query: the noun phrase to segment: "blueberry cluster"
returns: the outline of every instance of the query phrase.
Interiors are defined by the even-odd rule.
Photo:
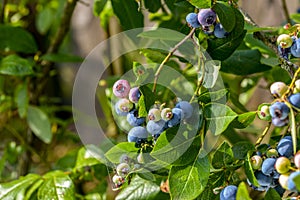
[[[223,38],[227,36],[228,34],[225,30],[220,22],[218,22],[217,14],[212,9],[208,8],[209,9],[200,9],[198,13],[190,13],[186,16],[186,20],[189,25],[194,28],[199,28],[201,27],[204,32],[205,33],[211,35],[212,33],[215,37],[219,38]]]
[[[291,104],[292,107],[296,109],[296,110],[300,108],[300,79],[295,81],[295,86],[293,89],[293,93],[286,97],[285,95],[289,88],[285,83],[281,82],[276,82],[271,85],[270,90],[271,94],[277,99],[271,104],[266,104],[268,103],[261,104],[258,108],[258,117],[263,120],[268,120],[266,121],[272,120],[272,122],[275,126],[280,127],[287,125],[289,121],[289,114],[292,110],[288,107],[287,103]]]
[[[220,196],[220,200],[236,200],[237,188],[238,190],[237,186],[233,185],[229,185],[227,186],[221,191]]]
[[[286,187],[281,183],[282,181],[281,174],[285,174],[289,172],[291,165],[290,159],[293,155],[293,145],[291,136],[286,136],[280,140],[276,148],[269,148],[264,152],[256,152],[256,155],[251,156],[251,164],[254,171],[254,174],[260,186],[258,187],[254,186],[248,179],[248,182],[253,189],[260,191],[265,191],[271,188],[275,188],[280,195],[284,194],[285,189],[290,189]]]
[[[277,41],[279,54],[284,58],[288,60],[290,56],[291,55],[298,58],[300,57],[300,38],[298,38],[295,36],[291,36],[287,34],[282,34],[278,36]]]
[[[155,142],[162,132],[169,128],[179,125],[182,121],[191,117],[193,112],[193,108],[191,104],[186,101],[182,101],[178,102],[174,108],[164,108],[163,105],[156,104],[149,110],[147,118],[145,117],[140,117],[139,114],[138,109],[136,109],[138,101],[139,101],[141,94],[138,87],[130,88],[130,85],[128,81],[123,79],[117,81],[113,86],[113,92],[116,97],[120,98],[115,105],[115,110],[118,115],[122,116],[126,116],[127,121],[133,128],[128,132],[128,136],[127,138],[128,142],[135,142],[138,147],[142,144],[147,142],[149,134],[151,134]]]

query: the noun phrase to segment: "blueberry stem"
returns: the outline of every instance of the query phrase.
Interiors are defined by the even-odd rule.
[[[202,74],[200,78],[199,78],[197,83],[197,87],[190,101],[190,103],[193,102],[194,98],[199,95],[199,92],[203,83],[205,75],[205,66],[203,56],[201,52],[201,48],[200,50],[201,47],[199,47],[200,56],[199,56],[198,60],[198,64],[199,66],[202,70]]]
[[[154,94],[156,91],[156,87],[159,76],[164,66],[164,65],[170,58],[174,53],[184,42],[190,38],[191,38],[195,31],[195,28],[194,28],[192,29],[191,29],[190,33],[178,43],[174,46],[174,47],[168,54],[162,62],[158,68],[155,74],[153,86],[152,91]]]
[[[258,139],[255,144],[256,147],[259,146],[262,141],[268,132],[271,126],[271,122],[269,122],[267,126],[264,130],[262,134]]]
[[[286,0],[281,0],[282,4],[282,6],[284,13],[287,23],[291,24],[291,20],[289,16],[289,12],[287,7]]]
[[[291,82],[289,86],[287,91],[283,94],[283,98],[287,98],[285,97],[289,96],[290,92],[291,94],[295,86],[295,83],[297,79],[300,72],[300,68],[298,68],[294,74]]]

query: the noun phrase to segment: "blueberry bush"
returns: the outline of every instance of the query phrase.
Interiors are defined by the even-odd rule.
[[[71,53],[72,42],[69,32],[72,15],[77,4],[86,2],[74,0],[27,1],[12,1],[2,0],[0,12],[0,126],[2,141],[0,145],[0,200],[18,199],[23,200],[67,199],[97,200],[108,199],[169,199],[196,200],[219,199],[223,200],[260,199],[272,200],[283,199],[299,199],[300,187],[300,142],[299,137],[300,113],[300,13],[286,14],[286,22],[276,27],[260,27],[239,6],[239,0],[93,0],[93,14],[100,19],[100,26],[110,36],[111,20],[116,19],[125,36],[113,50],[121,50],[121,45],[133,47],[137,44],[143,44],[117,56],[108,51],[104,53],[107,57],[102,62],[119,59],[119,64],[109,62],[103,76],[91,73],[79,81],[84,85],[79,96],[73,95],[73,103],[89,99],[86,95],[90,85],[95,85],[96,89],[92,98],[97,103],[93,109],[105,137],[85,141],[82,136],[89,135],[90,129],[82,130],[80,124],[83,119],[88,128],[93,127],[93,120],[83,111],[90,109],[74,107],[63,99],[64,86],[59,80],[62,63],[88,63],[96,63],[88,58],[84,59]],[[255,109],[250,109],[248,103],[255,98]],[[92,77],[96,77],[97,83],[92,83]],[[95,66],[101,69],[100,60]],[[286,6],[282,8],[287,13]]]

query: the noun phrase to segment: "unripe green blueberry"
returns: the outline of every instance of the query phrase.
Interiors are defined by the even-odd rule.
[[[272,148],[273,149],[269,149],[266,153],[266,155],[268,158],[273,157],[278,157],[278,153],[277,150]]]
[[[275,82],[270,86],[270,90],[271,94],[275,96],[280,97],[287,91],[288,87],[285,83],[281,82]]]
[[[256,155],[255,155],[251,157],[251,165],[254,170],[259,169],[261,166],[263,161],[261,157],[262,156]]]
[[[294,156],[294,163],[297,168],[300,169],[300,151],[298,151]]]
[[[282,188],[287,189],[288,189],[288,182],[289,174],[281,174],[279,177],[279,182]]]
[[[144,164],[144,158],[142,153],[139,153],[137,157],[137,162],[141,164]]]
[[[148,117],[149,120],[152,120],[156,122],[160,120],[161,118],[161,111],[157,108],[153,108],[149,110]]]
[[[282,34],[278,36],[277,41],[278,45],[282,48],[287,48],[291,47],[292,43],[293,45],[293,41],[292,39],[289,35],[285,34]]]
[[[171,119],[173,115],[172,110],[169,108],[164,108],[161,112],[161,118],[165,121],[167,121]]]
[[[300,93],[300,79],[298,79],[295,81],[295,85],[293,93]]]
[[[269,110],[270,105],[268,104],[262,103],[264,104],[260,104],[258,108],[258,114],[257,112],[258,117],[262,120],[266,120],[267,121],[271,120],[272,117],[271,116]]]
[[[133,103],[128,100],[129,99],[124,98],[122,99],[121,99],[117,102],[118,108],[120,111],[125,112],[129,112],[131,109],[132,111],[133,105],[134,107]]]
[[[120,185],[122,185],[123,184],[125,180],[122,176],[116,175],[114,175],[112,179],[113,183],[114,183],[119,186]]]
[[[117,166],[116,170],[118,175],[124,177],[130,172],[130,166],[126,163],[121,163]]]
[[[283,156],[278,158],[277,159],[275,164],[275,168],[278,173],[283,174],[287,173],[289,170],[291,166],[291,163],[289,159]]]

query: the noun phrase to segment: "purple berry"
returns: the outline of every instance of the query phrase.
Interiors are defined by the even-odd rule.
[[[288,97],[288,101],[295,107],[299,109],[300,109],[300,93],[295,93],[297,94],[293,94]]]
[[[289,107],[284,103],[282,102],[276,102],[272,104],[269,109],[270,113],[270,115],[274,118],[280,118],[278,119],[283,120],[287,118],[290,111]]]
[[[198,20],[198,15],[195,13],[190,13],[186,16],[186,20],[189,25],[194,28],[199,28],[201,26]]]
[[[130,111],[127,115],[127,119],[128,123],[132,126],[138,126],[142,125],[145,121],[145,117],[138,117],[138,111],[136,110],[132,110],[134,111]]]
[[[116,97],[120,98],[124,98],[128,96],[130,89],[130,85],[128,81],[126,80],[121,79],[121,80],[116,81],[113,86],[113,92]]]
[[[133,87],[135,88],[131,88],[129,92],[129,99],[131,102],[136,103],[138,102],[141,95],[141,94],[138,87]]]
[[[284,156],[288,158],[292,156],[293,154],[293,146],[292,137],[290,136],[286,136],[280,140],[277,146],[277,150],[279,154],[279,155]]]
[[[233,185],[229,185],[223,189],[220,194],[220,200],[236,200],[236,196],[237,190],[238,189],[237,186]]]
[[[275,158],[268,158],[264,160],[262,164],[262,168],[261,169],[262,173],[269,176],[273,174],[275,170],[275,166],[276,160]]]
[[[215,25],[214,31],[214,35],[218,38],[222,38],[226,37],[227,33],[228,34],[223,27],[222,24],[218,23]]]
[[[194,110],[192,106],[189,102],[185,101],[179,101],[181,102],[177,103],[175,107],[178,108],[182,109],[184,118],[187,119],[191,117],[193,113],[193,109]]]
[[[198,14],[198,19],[199,23],[203,26],[211,26],[216,20],[216,16],[217,18],[216,14],[212,9],[208,8],[209,9],[201,9]]]

